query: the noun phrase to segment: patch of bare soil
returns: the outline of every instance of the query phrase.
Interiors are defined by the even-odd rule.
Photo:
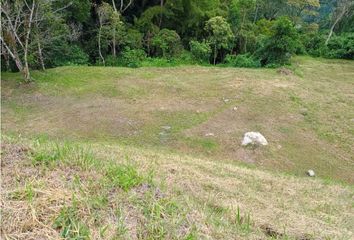
[[[279,69],[278,68],[277,72],[282,75],[287,75],[285,76],[293,75],[293,71],[292,71],[289,69],[283,67]]]

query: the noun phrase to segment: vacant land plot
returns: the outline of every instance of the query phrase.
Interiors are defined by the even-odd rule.
[[[354,157],[354,66],[353,62],[297,58],[291,69],[245,69],[190,66],[169,68],[144,68],[64,67],[33,73],[35,84],[21,84],[21,75],[14,73],[2,73],[2,145],[1,149],[2,213],[1,237],[7,239],[279,239],[353,239],[354,219],[353,205]],[[270,145],[262,147],[241,147],[242,136],[246,131],[260,131],[267,139]],[[314,169],[318,178],[311,179],[304,176],[307,169]]]
[[[336,61],[299,58],[294,61],[293,71],[281,71],[273,69],[245,69],[198,67],[191,66],[167,68],[141,68],[137,69],[97,67],[63,67],[49,70],[45,72],[34,72],[35,83],[28,85],[20,84],[21,75],[14,73],[2,73],[2,133],[29,136],[45,135],[50,138],[71,139],[99,142],[106,142],[167,149],[179,153],[187,153],[225,162],[242,162],[262,168],[302,175],[309,169],[314,169],[319,176],[354,183],[354,150],[352,145],[354,137],[354,65],[352,61]],[[239,145],[246,131],[260,131],[271,144],[267,147],[254,149],[244,148]]]

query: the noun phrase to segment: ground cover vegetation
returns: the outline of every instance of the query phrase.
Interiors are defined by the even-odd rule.
[[[151,0],[147,1],[125,0],[63,0],[59,1],[37,0],[3,0],[1,4],[1,16],[2,24],[1,39],[2,45],[1,54],[3,71],[21,71],[26,81],[31,81],[30,69],[42,69],[66,65],[77,65],[81,64],[136,67],[143,66],[167,66],[185,64],[223,64],[228,66],[251,67],[267,66],[272,67],[290,63],[289,59],[295,54],[305,54],[324,57],[354,59],[354,3],[350,0],[184,0]]]

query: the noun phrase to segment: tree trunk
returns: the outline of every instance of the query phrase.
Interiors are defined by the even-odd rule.
[[[341,12],[337,17],[330,29],[330,31],[325,43],[325,45],[328,45],[328,41],[329,42],[331,37],[332,37],[334,30],[334,29],[338,23],[343,17],[345,14],[347,10],[347,8],[348,7],[344,6]]]
[[[116,32],[115,25],[113,29],[113,33],[112,48],[112,54],[115,58],[116,56]]]
[[[244,47],[244,52],[247,53],[247,39],[248,41],[247,36],[245,36]]]
[[[259,7],[257,2],[256,4],[256,9],[253,23],[256,23],[258,16],[258,9]]]
[[[164,1],[162,0],[160,0],[160,5],[161,9],[159,23],[159,28],[161,28],[162,23],[162,19],[163,15],[162,14],[162,10],[164,3]]]
[[[24,68],[19,56],[16,50],[14,50],[13,59],[14,60],[17,67],[20,72],[22,73],[24,72]]]
[[[6,49],[8,53],[14,61],[17,67],[20,72],[23,72],[23,65],[17,51],[16,47],[15,47],[11,50],[9,46],[6,43],[0,35],[1,42],[2,40],[3,45]]]
[[[45,66],[43,57],[41,45],[39,36],[37,39],[37,41],[38,53],[41,66],[41,67],[43,71],[45,70]]]
[[[217,52],[216,43],[214,46],[214,53],[213,64],[216,65]]]
[[[24,66],[23,71],[24,77],[26,82],[30,82],[31,80],[29,68],[28,59],[28,53],[29,39],[31,32],[31,26],[34,12],[35,6],[35,1],[33,1],[31,10],[30,11],[30,15],[28,23],[26,36],[25,40],[24,53]]]
[[[105,60],[102,54],[101,49],[101,34],[102,24],[100,24],[100,26],[98,34],[98,45],[99,55],[103,63],[104,66],[105,64]]]
[[[10,69],[10,60],[8,51],[4,48],[2,51],[4,58],[6,66],[6,71],[9,71]]]

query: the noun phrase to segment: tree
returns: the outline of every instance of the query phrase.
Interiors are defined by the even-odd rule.
[[[42,69],[45,70],[45,65],[43,49],[43,45],[52,42],[57,36],[52,34],[56,24],[62,24],[61,14],[71,3],[68,4],[54,10],[53,1],[41,0],[34,0],[30,1],[24,0],[4,0],[1,5],[1,20],[2,22],[1,41],[6,53],[2,53],[2,55],[6,54],[10,55],[12,59],[15,63],[17,68],[23,75],[25,82],[31,82],[30,69],[30,56],[37,56],[39,60]]]
[[[295,53],[300,44],[299,41],[299,37],[293,23],[286,17],[282,17],[277,19],[271,29],[272,35],[266,39],[263,47],[258,51],[258,55],[261,60],[262,65],[275,64],[283,64],[287,63],[291,56],[291,55]]]
[[[152,45],[156,48],[162,52],[162,56],[165,57],[171,57],[175,55],[180,51],[181,47],[181,41],[180,37],[175,31],[167,29],[162,29],[152,40]]]
[[[206,22],[205,29],[206,30],[208,34],[208,38],[207,39],[213,50],[213,63],[215,66],[218,53],[218,51],[222,49],[230,49],[234,36],[231,30],[230,26],[224,18],[220,16],[218,16],[210,19]]]
[[[115,58],[116,52],[117,43],[119,43],[119,40],[123,39],[124,35],[124,25],[120,18],[119,12],[113,8],[107,3],[103,2],[98,8],[97,12],[98,14],[99,25],[98,36],[98,45],[99,55],[104,65],[105,61],[102,51],[102,36],[109,40],[108,41],[112,43],[111,50],[112,48],[112,54]]]
[[[348,16],[346,17],[349,18],[353,15],[354,10],[353,9],[354,5],[354,1],[352,0],[339,0],[335,9],[332,16],[333,20],[333,24],[331,26],[330,31],[326,40],[325,45],[328,45],[328,43],[333,34],[334,30],[338,23],[342,20],[344,16]]]
[[[2,29],[1,40],[7,52],[15,62],[18,69],[23,75],[26,82],[31,81],[28,60],[29,43],[33,24],[33,18],[35,14],[36,5],[36,1],[33,0],[31,4],[27,3],[27,1],[6,1],[2,2],[1,7],[1,13]]]
[[[126,11],[133,3],[135,1],[131,0],[125,1],[126,0],[121,0],[117,1],[120,3],[116,4],[116,0],[112,0],[112,4],[115,11],[117,12],[117,10],[118,10],[116,6],[119,6],[119,12],[122,13]]]
[[[205,42],[200,42],[192,40],[191,42],[190,40],[190,50],[195,60],[201,63],[209,62],[210,56],[212,51],[210,45],[204,41]]]

